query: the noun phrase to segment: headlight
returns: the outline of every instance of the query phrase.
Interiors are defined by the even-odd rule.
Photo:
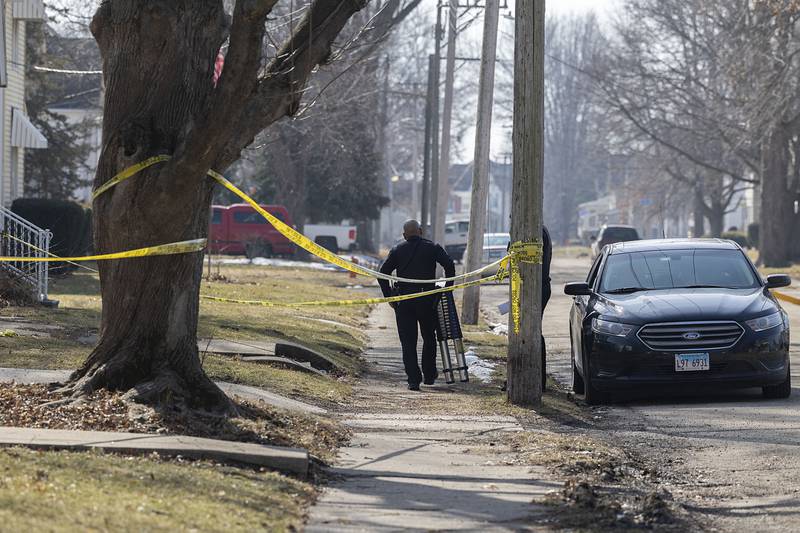
[[[635,327],[631,325],[594,318],[592,321],[592,330],[595,332],[607,335],[621,337],[626,337]]]
[[[784,322],[783,317],[781,312],[777,312],[772,314],[752,320],[746,321],[747,326],[754,331],[759,332],[783,325]]]

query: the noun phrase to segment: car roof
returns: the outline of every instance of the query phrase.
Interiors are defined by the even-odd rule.
[[[729,250],[741,249],[738,245],[732,241],[723,239],[692,239],[684,238],[682,239],[660,239],[629,241],[616,243],[609,245],[609,255],[616,254],[650,251],[660,251],[690,249],[731,249]]]

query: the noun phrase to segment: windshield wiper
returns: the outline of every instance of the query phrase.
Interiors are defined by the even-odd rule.
[[[691,285],[683,287],[682,288],[692,289],[701,288],[712,288],[725,289],[729,289],[733,287],[731,287],[716,285],[707,285],[700,284],[696,285]]]
[[[619,288],[611,290],[605,291],[605,293],[610,294],[624,294],[637,292],[642,291],[651,290],[643,287],[622,287],[624,288]]]

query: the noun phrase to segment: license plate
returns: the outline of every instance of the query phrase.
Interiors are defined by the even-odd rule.
[[[709,370],[709,353],[699,353],[695,354],[675,354],[675,369],[677,372],[686,371],[705,371]]]

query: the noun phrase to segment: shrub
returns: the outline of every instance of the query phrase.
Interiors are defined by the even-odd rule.
[[[744,248],[749,248],[750,246],[747,235],[742,232],[734,232],[730,231],[722,233],[722,238],[725,239],[731,240],[735,242]]]
[[[75,202],[59,200],[28,198],[16,199],[12,204],[11,211],[41,228],[50,230],[53,234],[50,246],[50,252],[56,255],[65,257],[85,255],[91,247],[91,211],[85,209]],[[61,263],[54,263],[51,270],[55,275],[76,269],[73,265]]]

